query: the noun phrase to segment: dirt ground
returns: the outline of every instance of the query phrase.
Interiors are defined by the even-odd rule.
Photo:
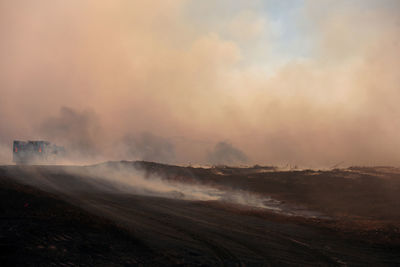
[[[310,170],[284,171],[270,167],[233,168],[223,166],[211,168],[180,167],[147,162],[110,162],[93,166],[0,166],[0,261],[3,266],[175,266],[341,266],[400,266],[400,170],[393,168],[353,168],[324,171]],[[158,194],[127,189],[136,184],[125,186],[112,180],[103,179],[105,175],[93,175],[106,169],[119,173],[122,167],[126,171],[139,172],[145,180],[158,179],[170,185],[205,186],[225,192],[240,192],[241,196],[253,196],[257,199],[275,199],[279,209],[273,210],[257,206],[247,205],[224,199],[188,199],[183,196],[187,191]],[[285,211],[305,210],[310,213],[290,213]]]

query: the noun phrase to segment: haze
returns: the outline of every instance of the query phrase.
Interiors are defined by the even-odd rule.
[[[11,163],[11,146],[14,139],[45,139],[64,146],[77,155],[97,161],[112,159],[140,159],[179,164],[286,164],[310,167],[328,167],[343,161],[345,165],[400,165],[400,104],[400,0],[295,0],[291,1],[205,0],[134,1],[126,0],[78,1],[44,0],[30,1],[0,1],[0,163]]]

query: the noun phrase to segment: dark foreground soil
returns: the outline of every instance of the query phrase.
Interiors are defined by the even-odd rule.
[[[357,168],[324,172],[311,171],[279,172],[267,167],[241,168],[222,167],[207,169],[170,166],[144,162],[103,163],[102,167],[118,169],[122,164],[142,171],[149,177],[156,174],[164,179],[193,184],[205,184],[220,188],[234,188],[265,196],[271,196],[291,204],[304,205],[327,215],[322,218],[305,218],[297,216],[286,216],[258,208],[248,207],[220,201],[193,201],[129,193],[117,189],[114,183],[89,176],[87,170],[100,167],[22,166],[0,166],[0,266],[145,266],[285,266],[400,266],[399,198],[400,184],[397,170]]]
[[[2,175],[0,179],[0,258],[1,266],[45,266],[49,265],[80,266],[100,266],[121,265],[152,262],[155,255],[144,243],[132,236],[129,232],[107,219],[92,215],[78,207],[72,205],[53,194],[44,192],[33,187],[19,184]]]

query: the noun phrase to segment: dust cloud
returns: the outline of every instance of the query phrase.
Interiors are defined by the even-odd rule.
[[[176,163],[208,163],[228,160],[217,153],[209,154],[220,140],[228,140],[234,149],[240,148],[240,155],[231,151],[239,162],[255,163],[280,165],[285,164],[313,167],[328,166],[344,161],[346,165],[398,165],[400,158],[399,120],[400,74],[400,3],[394,0],[338,1],[295,1],[285,4],[274,0],[260,1],[201,1],[181,0],[159,1],[77,1],[46,0],[30,1],[0,1],[0,131],[1,155],[7,155],[13,140],[45,139],[65,146],[72,152],[94,160],[133,158]],[[119,149],[125,139],[127,149]]]

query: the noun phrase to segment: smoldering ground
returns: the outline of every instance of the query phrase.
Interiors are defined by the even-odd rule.
[[[96,195],[100,197],[106,195],[132,195],[174,199],[184,201],[208,201],[227,204],[233,206],[238,206],[253,209],[260,209],[287,215],[293,215],[309,217],[322,216],[322,214],[297,207],[284,204],[279,201],[269,197],[238,189],[234,189],[219,185],[204,184],[199,182],[193,183],[193,181],[177,181],[169,180],[159,175],[146,173],[133,167],[132,162],[106,162],[108,163],[86,166],[17,166],[8,168],[8,176],[22,183],[34,186],[38,188],[64,197],[69,201],[82,205],[86,205],[90,206],[90,202],[86,203],[87,196],[92,195]]]

